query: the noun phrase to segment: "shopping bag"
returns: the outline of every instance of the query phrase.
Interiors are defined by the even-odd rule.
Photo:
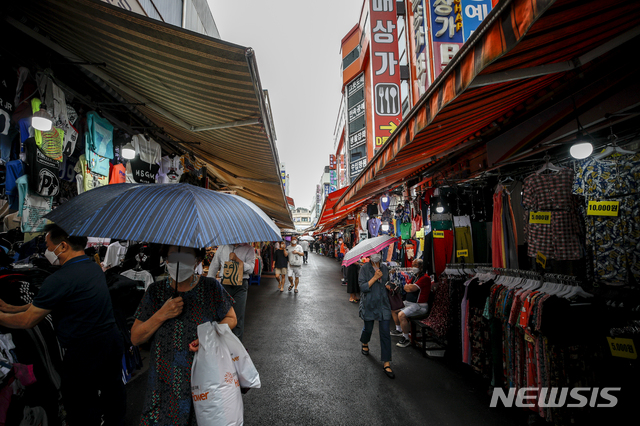
[[[194,357],[191,374],[191,381],[192,395],[197,424],[201,426],[234,426],[243,424],[243,403],[240,385],[229,350],[221,337],[217,332],[214,324],[208,322],[199,325],[197,329],[199,342],[199,348]]]
[[[233,261],[225,261],[223,267],[223,275],[220,283],[224,285],[239,286],[243,284],[243,271],[240,267],[240,263]]]
[[[387,291],[390,304],[390,308],[392,311],[399,310],[404,308],[404,304],[402,299],[402,295],[400,293],[397,289],[393,291]]]
[[[232,332],[228,324],[221,324],[215,323],[214,326],[229,350],[236,370],[241,388],[260,388],[261,384],[259,374],[247,352],[243,345],[236,335]]]

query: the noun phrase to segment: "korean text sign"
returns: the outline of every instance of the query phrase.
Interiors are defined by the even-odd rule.
[[[379,149],[387,140],[396,126],[402,120],[400,81],[396,7],[396,0],[370,0],[371,44],[371,59],[374,107],[374,133],[375,148]]]

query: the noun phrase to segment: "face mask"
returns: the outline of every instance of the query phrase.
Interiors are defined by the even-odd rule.
[[[375,263],[379,263],[381,260],[381,254],[372,254],[370,257],[371,262]]]
[[[51,251],[47,249],[44,254],[45,258],[53,265],[60,265],[60,261],[58,255],[55,254],[55,250],[59,247],[61,243],[55,247],[53,251]]]
[[[295,240],[293,240],[292,243],[293,246],[297,245],[297,241]]]
[[[182,282],[186,280],[194,274],[196,262],[195,255],[188,253],[173,253],[168,257],[167,268],[168,272],[172,279],[178,282]]]

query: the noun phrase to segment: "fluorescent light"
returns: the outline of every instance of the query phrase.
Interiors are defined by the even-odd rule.
[[[128,143],[122,147],[121,154],[124,159],[130,159],[128,160],[135,158],[135,150],[132,144],[130,142]]]
[[[52,128],[52,120],[50,114],[46,110],[42,109],[33,114],[31,121],[31,125],[34,129],[42,131],[50,131]]]
[[[571,146],[570,151],[571,156],[576,159],[583,159],[589,157],[593,151],[593,147],[591,143],[587,142],[581,142],[575,144]]]

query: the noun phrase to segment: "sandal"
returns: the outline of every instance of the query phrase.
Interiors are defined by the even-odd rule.
[[[395,378],[395,375],[392,370],[390,366],[391,365],[386,365],[388,366],[384,366],[383,369],[385,373],[388,377],[392,379]]]
[[[298,289],[296,288],[294,291],[294,293],[298,293]]]
[[[362,344],[362,347],[361,351],[363,355],[369,355],[369,349],[368,344]]]
[[[294,285],[295,284],[291,284],[288,288],[288,291],[291,291],[293,289]]]

